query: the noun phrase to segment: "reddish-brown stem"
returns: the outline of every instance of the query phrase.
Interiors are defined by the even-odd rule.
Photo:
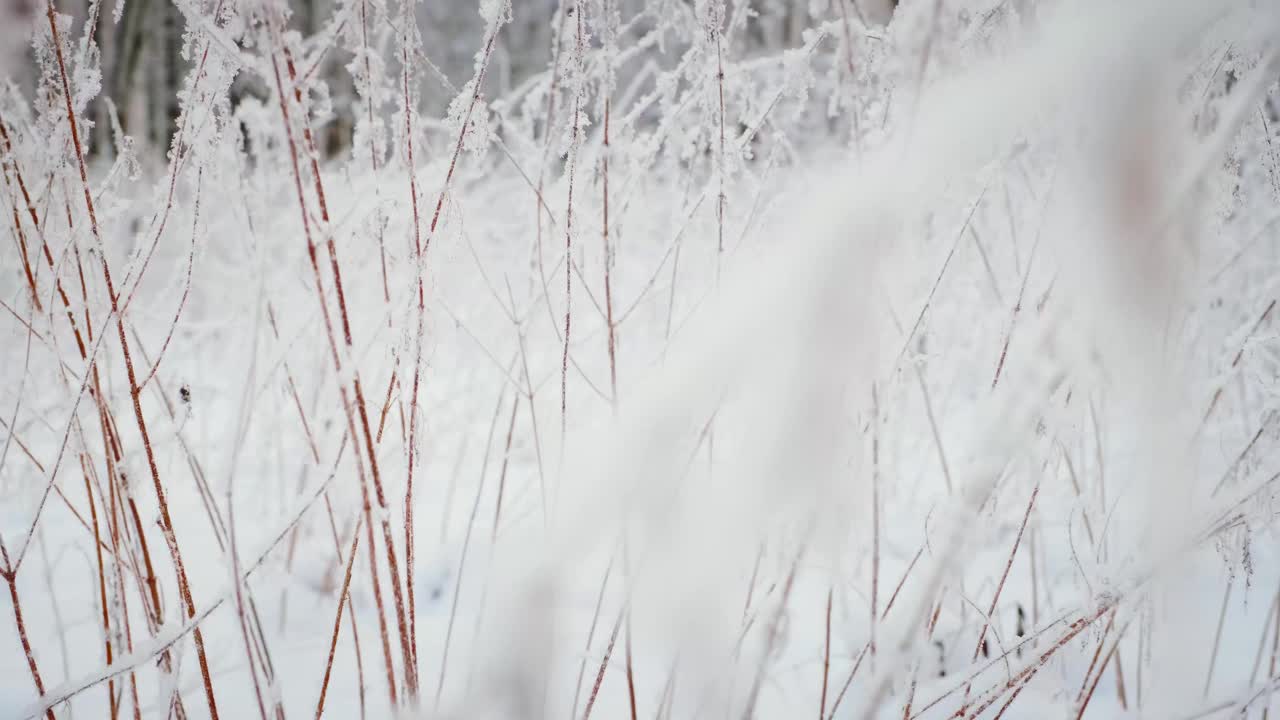
[[[987,611],[973,656],[974,661],[980,652],[989,626],[989,620],[994,613],[1028,523],[1039,489],[1038,482],[1033,490],[1012,548],[1001,577]]]
[[[632,641],[631,610],[629,605],[625,612],[626,618],[625,623],[626,627],[625,650],[626,676],[630,715],[630,720],[638,720],[637,700],[634,676],[634,667],[632,653]]]
[[[420,332],[412,392],[412,405],[409,438],[407,453],[409,458],[404,504],[405,524],[404,532],[406,575],[406,586],[409,616],[409,661],[412,665],[412,674],[416,680],[413,686],[417,687],[418,662],[416,636],[416,605],[414,571],[415,567],[414,558],[413,478],[414,459],[416,455],[416,409],[420,376],[419,372],[421,337]]]
[[[410,698],[416,696],[418,687],[412,643],[406,616],[405,600],[401,584],[401,576],[389,522],[388,506],[380,474],[375,444],[370,427],[366,402],[363,393],[359,370],[352,372],[352,384],[356,409],[368,456],[375,495],[381,514],[381,524],[404,667],[406,692]],[[334,238],[331,229],[327,201],[318,162],[318,154],[309,124],[304,113],[302,118],[303,136],[310,161],[316,196],[325,233],[325,243],[334,284],[346,352],[350,354],[353,344],[351,326]],[[301,88],[297,82],[297,73],[289,47],[280,42],[290,80],[293,85],[295,102],[302,106]],[[293,142],[286,109],[285,114],[286,129],[290,132],[290,144],[300,199],[305,216],[305,202],[301,190],[301,180],[297,170],[296,151]],[[350,432],[358,445],[358,439],[344,391],[344,400]],[[342,367],[335,341],[331,333],[330,339],[336,369],[341,373]],[[277,83],[283,110],[286,106],[277,71]],[[318,268],[314,268],[317,288],[321,287]],[[314,247],[308,230],[308,244],[312,249],[314,266]],[[376,578],[376,563],[370,568]]]
[[[1122,711],[1128,712],[1128,702],[1123,670],[1122,663],[1122,656],[1117,649],[1112,651],[1116,653],[1114,659],[1115,677],[1116,687],[1118,698]]]
[[[155,634],[163,623],[163,609],[160,602],[158,583],[136,502],[130,493],[122,476],[119,483],[121,493],[127,502],[130,515],[145,569],[145,577],[135,571],[138,576],[139,593],[143,600],[145,615],[150,631]],[[160,666],[166,672],[172,672],[172,660],[169,649],[165,648],[160,655]],[[174,709],[179,720],[186,718],[186,711],[180,697],[174,694]],[[126,536],[128,532],[128,521],[123,525]]]
[[[19,247],[21,262],[30,293],[31,299],[36,312],[40,313],[43,309],[40,300],[36,281],[30,263],[25,233],[22,228],[16,204],[11,198],[12,212],[16,241]]]
[[[1233,579],[1229,579],[1224,592],[1210,656],[1210,661],[1206,676],[1205,684],[1202,695],[1207,698],[1215,669],[1229,602],[1234,584]]]
[[[338,641],[343,611],[348,594],[358,546],[360,526],[363,518],[358,517],[347,560],[343,583],[339,594],[329,649],[321,686],[315,717],[319,720],[323,713],[327,690],[330,679]]]
[[[415,272],[417,296],[414,369],[410,403],[409,432],[407,448],[407,475],[405,505],[406,568],[410,610],[410,651],[416,673],[417,668],[416,631],[416,609],[414,581],[412,514],[412,491],[417,445],[418,396],[420,383],[422,344],[425,328],[425,293],[423,277],[425,273],[425,251],[420,236],[420,225],[413,144],[413,131],[409,84],[408,39],[406,35],[402,48],[402,65],[403,95],[408,173],[413,221]],[[427,240],[428,248],[439,213],[439,206]],[[406,4],[406,29],[410,21]],[[443,202],[444,190],[442,190],[439,205]]]
[[[823,661],[820,701],[820,710],[818,720],[825,720],[830,666],[831,634],[831,622],[833,591],[833,587],[829,586],[826,600]]]
[[[414,463],[416,452],[417,401],[420,382],[421,358],[425,311],[425,295],[423,277],[425,255],[435,234],[442,213],[443,205],[455,171],[473,111],[479,101],[488,64],[500,26],[496,25],[490,29],[480,67],[475,77],[472,95],[460,129],[443,186],[438,197],[425,243],[420,244],[419,236],[420,228],[413,155],[410,98],[408,86],[408,44],[406,40],[402,51],[405,116],[411,198],[414,222],[416,273],[418,296],[417,319],[417,331],[415,335],[415,365],[410,404],[408,470],[406,497],[406,561],[409,575],[407,583],[409,587],[411,622],[416,624],[416,610],[413,603],[412,554],[412,486]],[[416,633],[411,623],[411,654],[415,668],[415,692],[416,688]]]
[[[1108,664],[1116,654],[1128,626],[1127,622],[1119,631],[1102,663],[1083,697],[1079,700],[1076,720],[1082,719],[1100,680]],[[1111,623],[1114,623],[1115,611],[1113,609]],[[1099,646],[1101,649],[1101,640]]]
[[[869,639],[859,654],[853,667],[832,704],[831,711],[827,716],[828,720],[833,719],[843,698],[855,677],[861,665],[871,646],[871,642]],[[923,544],[899,581],[893,593],[890,597],[880,617],[881,620],[885,619],[892,608],[901,590],[924,549],[925,545]],[[929,627],[930,634],[932,634],[939,613],[935,612]],[[939,602],[939,610],[941,606]]]
[[[571,718],[576,717],[582,682],[585,675],[585,669],[591,646],[603,606],[604,596],[615,558],[611,555],[602,579],[601,585],[598,593],[592,618],[584,646],[578,674],[575,684],[574,702],[571,711]],[[612,640],[610,646],[610,652],[612,648]],[[589,707],[586,713],[589,714]]]
[[[114,658],[113,646],[111,641],[110,618],[105,567],[103,557],[97,504],[94,499],[88,473],[87,465],[82,472],[94,535],[99,585],[99,597],[105,652],[106,664],[111,665]],[[109,714],[113,720],[118,716],[119,709],[116,699],[114,680],[109,680],[107,685]]]
[[[231,561],[233,583],[231,595],[234,601],[236,617],[247,660],[247,665],[254,692],[254,698],[262,720],[268,720],[266,705],[264,698],[261,679],[259,677],[259,664],[255,656],[253,643],[250,634],[249,623],[244,590],[244,585],[241,581],[241,570],[234,527],[234,505],[228,487],[227,498],[229,529],[228,538],[230,545],[229,557]]]
[[[1111,605],[1104,605],[1089,615],[1078,619],[1072,623],[1064,634],[1025,668],[989,692],[987,698],[971,712],[966,715],[971,719],[979,716],[995,703],[1006,692],[1012,690],[1012,695],[995,717],[1000,717],[1026,685],[1055,653],[1070,642],[1100,617],[1113,609]],[[952,717],[964,717],[965,705]]]
[[[129,495],[127,499],[131,516],[133,521],[145,567],[145,584],[152,603],[152,610],[151,617],[157,629],[163,623],[163,612],[159,596],[158,581],[153,566],[140,517],[135,500]]]
[[[0,139],[3,143],[17,183],[33,227],[41,237],[41,246],[46,264],[54,274],[55,288],[62,302],[82,360],[87,357],[87,349],[70,304],[69,298],[56,271],[52,253],[40,227],[38,215],[28,190],[17,158],[14,152],[4,119],[0,115]]]
[[[606,97],[604,112],[604,136],[603,181],[603,218],[604,262],[604,281],[607,333],[607,345],[610,371],[611,397],[616,408],[618,399],[616,357],[616,328],[614,320],[611,281],[612,252],[609,240],[609,176],[608,169],[610,141],[609,136],[611,101]]]
[[[160,514],[161,526],[173,560],[181,596],[189,619],[195,619],[196,610],[185,569],[177,543],[166,497],[141,406],[140,390],[126,335],[119,302],[105,254],[99,254],[104,281],[110,299],[129,383],[134,412],[157,498]],[[60,76],[68,121],[92,234],[99,247],[103,245],[90,189],[78,127],[71,101],[72,96],[53,4],[53,0],[48,0],[46,10]],[[218,714],[202,633],[198,626],[192,631],[211,719],[217,720]]]
[[[295,190],[297,196],[308,254],[332,360],[337,371],[341,374],[342,364],[331,316],[325,296],[316,245],[311,229],[311,224],[299,165],[297,144],[293,135],[288,98],[285,93],[277,59],[273,53],[272,58],[273,75],[287,139]],[[378,575],[376,548],[374,543],[372,509],[368,479],[364,469],[363,454],[357,450],[355,458],[362,498],[362,510],[365,515],[368,551],[370,555],[370,576],[377,614],[384,657],[389,694],[392,705],[396,704],[396,687],[394,667],[391,656],[389,631],[387,627],[380,580]],[[356,432],[355,418],[345,383],[339,382],[338,387],[347,426],[348,437],[358,446],[360,435]],[[274,34],[279,45],[278,29],[269,23]],[[398,577],[393,574],[392,581],[398,588]],[[386,508],[380,503],[380,509]]]
[[[366,704],[363,660],[359,638],[358,627],[353,605],[349,602],[346,603],[348,619],[352,635],[352,644],[355,656],[358,696],[361,720],[366,717]],[[324,497],[326,513],[331,531],[335,549],[340,560],[343,545],[339,539],[331,502],[327,494]],[[353,535],[358,534],[359,530],[358,524],[362,521],[362,516],[357,514],[356,525],[353,529]]]
[[[919,365],[915,365],[915,372],[921,391],[927,418],[938,456],[948,494],[953,493],[953,484],[948,461],[942,442],[934,412],[932,400],[925,381],[923,372]]]
[[[409,428],[407,446],[407,473],[405,499],[406,582],[409,606],[409,657],[415,677],[418,670],[416,636],[416,605],[414,581],[413,496],[413,483],[417,452],[417,424],[423,337],[425,333],[425,249],[422,242],[414,152],[411,96],[409,86],[410,63],[408,57],[409,41],[407,34],[402,38],[402,82],[406,147],[408,167],[407,171],[413,220],[415,273],[417,292],[414,368],[410,402]],[[410,5],[406,3],[404,21],[406,33],[412,20],[409,14]],[[385,404],[378,432],[380,438],[386,410]],[[389,383],[387,398],[389,404],[391,387]],[[427,241],[428,248],[431,238],[429,234]],[[432,221],[432,234],[436,224]],[[441,200],[442,205],[444,194],[442,189]]]
[[[620,614],[612,630],[609,641],[599,667],[590,693],[583,712],[583,720],[589,720],[593,708],[597,697],[616,642],[617,637],[625,615],[625,608]]]
[[[0,539],[0,555],[4,563],[4,568],[0,572],[0,578],[4,579],[8,586],[15,625],[37,693],[42,697],[45,695],[45,687],[28,636],[16,583],[16,570],[11,564],[7,549]],[[55,720],[55,716],[51,707],[45,713],[47,720]]]
[[[290,364],[285,360],[283,365],[289,390],[294,406],[298,413],[313,461],[318,464],[320,461],[319,450],[304,408]],[[268,301],[267,306],[268,321],[274,337],[278,340],[280,339],[278,327],[276,322],[273,304]]]
[[[393,369],[392,375],[388,382],[388,386],[380,416],[375,442],[379,444],[381,443],[385,425],[385,421],[391,405],[391,400],[393,391],[398,382],[398,373]]]
[[[707,12],[712,15],[713,27],[712,31],[716,54],[716,77],[718,97],[718,118],[719,144],[716,168],[718,186],[716,218],[717,226],[716,282],[719,283],[720,268],[724,247],[724,222],[726,198],[725,185],[726,138],[725,121],[725,101],[724,86],[725,74],[723,58],[723,25],[724,20],[721,16],[725,8],[725,0],[718,0],[707,5]]]
[[[108,495],[110,504],[108,517],[109,521],[113,561],[117,588],[125,588],[124,565],[122,554],[123,531],[124,527],[123,508],[119,496],[119,484],[116,480],[117,476],[110,453],[107,453],[109,489]],[[127,595],[121,601],[125,646],[126,653],[132,653],[134,649]],[[139,701],[136,672],[131,671],[129,675],[129,687],[133,708],[134,720],[141,720],[141,707]],[[103,490],[99,484],[99,497]],[[136,574],[136,560],[134,570]]]
[[[912,570],[922,555],[927,545],[927,540],[921,546],[911,561],[891,594],[885,607],[880,616],[882,622],[887,616],[888,612],[895,602]],[[936,612],[934,622],[930,624],[929,631],[931,634],[933,630],[933,624],[936,623]]]
[[[1260,315],[1242,341],[1240,346],[1236,353],[1230,366],[1233,370],[1238,367],[1242,359],[1246,347],[1258,330],[1276,307],[1277,301],[1273,298]],[[1224,388],[1220,386],[1215,391],[1202,417],[1197,433],[1203,430],[1221,398]]]
[[[1077,706],[1081,703],[1090,686],[1090,681],[1093,676],[1095,668],[1099,670],[1098,674],[1100,677],[1102,668],[1098,668],[1098,662],[1102,655],[1102,651],[1105,645],[1107,638],[1114,626],[1116,612],[1113,610],[1099,640],[1086,671],[1081,687],[1077,693],[1076,702]]]
[[[765,548],[762,543],[757,551],[752,570],[748,583],[747,593],[744,602],[742,613],[741,623],[745,625],[752,602],[757,581],[761,561],[762,561]]]
[[[505,485],[513,438],[515,423],[520,402],[520,396],[516,395],[513,403],[506,438],[495,503],[493,527],[491,533],[491,542],[496,542],[501,516],[502,504],[505,491]]]
[[[10,188],[10,201],[15,239],[18,243],[23,269],[36,313],[41,313],[43,310],[34,273],[30,262],[25,232],[23,230],[16,200],[12,195],[12,191]],[[16,160],[13,156],[7,133],[3,126],[4,121],[0,120],[0,137],[4,141],[6,152],[13,160],[16,169]],[[6,187],[10,187],[7,171],[3,176]]]
[[[552,43],[552,70],[547,95],[547,108],[543,128],[543,152],[535,192],[535,252],[539,278],[548,301],[546,306],[554,326],[555,319],[550,300],[550,291],[544,266],[542,242],[543,238],[543,215],[545,210],[554,225],[550,208],[546,206],[543,195],[547,162],[551,154],[557,95],[559,91],[559,81],[563,48],[562,40],[568,15],[565,11],[565,5],[573,0],[560,0],[558,13],[559,21]],[[533,404],[530,402],[530,412],[533,413]],[[544,519],[546,514],[544,506]]]
[[[993,615],[1021,541],[1039,489],[1039,484],[1037,483],[1029,500],[1023,519],[1000,580],[997,585],[991,602],[983,620],[983,624],[971,659],[976,661],[985,644],[985,636],[989,627],[990,619]],[[962,717],[967,708],[971,683],[966,683],[964,694],[964,701],[959,712]]]
[[[565,300],[564,331],[561,370],[561,452],[563,456],[567,427],[567,375],[571,337],[572,273],[572,240],[573,206],[576,168],[579,151],[579,138],[582,90],[575,92],[575,97],[570,146],[565,232]],[[583,13],[575,2],[576,32],[576,55],[579,62],[583,61],[584,48],[583,29]]]
[[[194,266],[199,223],[203,170],[198,171],[195,197],[193,206],[192,237],[187,266],[186,275],[180,300],[169,328],[148,374],[140,383],[140,388],[145,388],[157,372],[177,328],[182,313],[190,293]]]

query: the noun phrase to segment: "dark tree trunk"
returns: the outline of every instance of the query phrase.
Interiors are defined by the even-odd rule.
[[[183,26],[183,16],[176,6],[166,3],[164,16],[162,60],[163,68],[163,91],[164,99],[162,124],[161,147],[167,147],[176,130],[176,124],[181,111],[179,97],[185,66],[181,55]]]
[[[136,132],[136,120],[132,116],[132,102],[139,63],[144,50],[148,12],[152,0],[129,0],[125,3],[120,23],[114,27],[112,62],[110,67],[104,69],[107,79],[104,86],[116,106],[122,129],[129,134]]]

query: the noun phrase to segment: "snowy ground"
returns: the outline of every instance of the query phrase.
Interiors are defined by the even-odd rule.
[[[313,80],[231,111],[219,98],[236,71],[292,85],[283,47],[305,59],[325,46],[280,32],[270,4],[197,23],[183,137],[169,157],[89,162],[90,218],[64,104],[0,94],[6,204],[14,244],[1,253],[0,534],[6,554],[0,616],[0,717],[208,717],[236,718],[265,716],[402,717],[1266,718],[1280,656],[1280,548],[1276,534],[1277,230],[1280,192],[1271,104],[1280,26],[1273,8],[1217,3],[972,3],[905,3],[887,28],[834,17],[782,56],[739,57],[707,18],[721,3],[653,3],[623,29],[593,2],[560,29],[565,58],[509,95],[475,101],[467,83],[442,122],[403,113],[400,64],[379,68],[385,125],[361,126],[352,156],[312,165],[305,132],[325,115]],[[82,111],[95,89],[78,28],[63,27],[68,79]],[[503,28],[504,4],[482,2],[488,37]],[[173,554],[191,585],[186,607]],[[63,82],[50,55],[47,81]]]

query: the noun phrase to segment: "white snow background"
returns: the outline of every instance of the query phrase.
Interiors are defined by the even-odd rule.
[[[1267,718],[1280,678],[1280,547],[1277,543],[1280,156],[1275,153],[1280,5],[1222,0],[904,0],[885,25],[850,2],[813,2],[819,22],[781,56],[737,53],[735,37],[756,20],[751,2],[564,2],[556,15],[552,64],[525,83],[495,95],[485,83],[515,6],[482,0],[474,76],[448,82],[455,99],[442,119],[417,112],[417,83],[436,82],[414,28],[413,3],[343,0],[314,38],[292,32],[283,2],[182,2],[189,62],[178,135],[167,156],[146,153],[118,133],[108,153],[83,153],[100,78],[86,29],[39,2],[28,34],[41,68],[40,90],[0,89],[5,247],[0,253],[0,541],[0,718],[142,717],[519,718]],[[326,52],[340,53],[357,87],[355,145],[338,158],[320,159],[313,133],[332,118],[330,93],[308,69]],[[252,78],[258,91],[233,107],[226,92],[234,78]]]

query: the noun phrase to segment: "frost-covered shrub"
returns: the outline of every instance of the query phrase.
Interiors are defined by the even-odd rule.
[[[0,629],[1,704],[21,717],[359,716],[538,717],[1020,717],[1265,715],[1276,675],[1276,387],[1277,73],[1278,15],[1266,2],[548,0],[423,3],[407,0],[34,2],[0,30],[0,168],[9,248],[0,255]]]

